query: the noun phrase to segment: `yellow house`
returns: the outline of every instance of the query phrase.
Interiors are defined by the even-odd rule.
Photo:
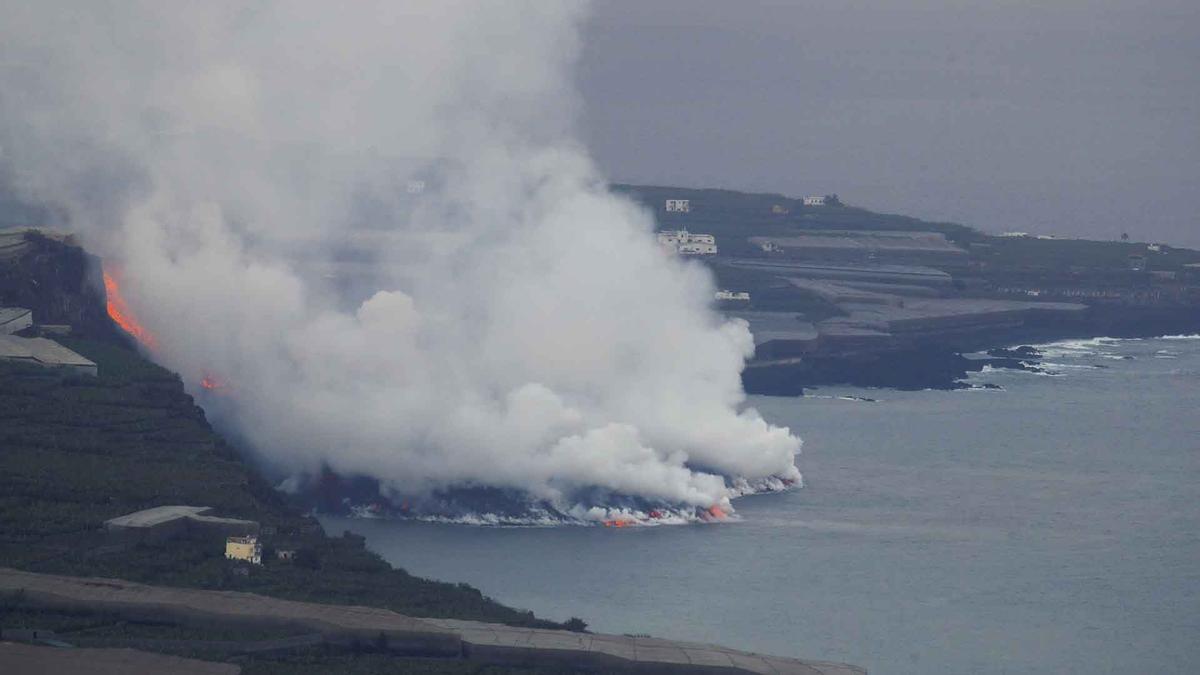
[[[246,536],[235,536],[227,538],[225,554],[226,559],[246,561],[258,565],[262,565],[262,547],[257,536],[250,535]]]

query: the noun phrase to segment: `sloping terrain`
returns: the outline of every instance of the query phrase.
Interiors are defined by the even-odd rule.
[[[476,619],[530,625],[557,626],[491,601],[473,588],[418,579],[393,568],[365,548],[358,537],[326,538],[315,520],[295,512],[213,431],[176,376],[120,346],[93,339],[65,338],[64,343],[100,365],[100,377],[80,377],[35,367],[0,362],[0,562],[29,571],[98,575],[169,585],[246,590],[301,600],[355,602],[418,615]],[[114,550],[100,531],[104,520],[143,508],[171,504],[211,506],[217,514],[260,521],[270,534],[265,545],[299,550],[299,564],[269,562],[248,576],[235,575],[225,559],[222,542],[177,540],[161,545],[140,545]]]
[[[847,665],[765,656],[716,646],[640,637],[607,635],[504,626],[499,624],[447,619],[419,619],[380,609],[284,601],[253,594],[172,589],[105,579],[39,575],[0,568],[0,593],[23,592],[25,607],[63,611],[99,611],[122,617],[198,628],[214,624],[243,631],[292,631],[292,636],[265,640],[212,642],[192,641],[193,647],[251,653],[257,650],[284,650],[297,645],[371,646],[374,652],[501,664],[560,667],[595,672],[675,672],[748,673],[812,675],[857,675],[864,671]],[[87,634],[81,634],[73,639],[90,640]],[[171,646],[187,646],[181,640]]]

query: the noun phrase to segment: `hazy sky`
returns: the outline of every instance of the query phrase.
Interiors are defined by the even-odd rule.
[[[592,151],[614,180],[775,191],[794,195],[836,192],[847,202],[880,210],[962,222],[987,229],[1112,238],[1127,230],[1134,238],[1200,246],[1200,1],[954,2],[950,0],[814,2],[686,0],[599,0],[586,31],[579,81],[585,99],[583,124]]]

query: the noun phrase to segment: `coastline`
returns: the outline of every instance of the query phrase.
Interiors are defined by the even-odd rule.
[[[805,387],[842,385],[909,390],[931,389],[950,390],[970,387],[963,381],[970,373],[981,372],[985,367],[1018,369],[1037,368],[1037,354],[1016,354],[1013,350],[1069,340],[1151,338],[1200,334],[1200,309],[1193,309],[1190,316],[1165,316],[1162,311],[1120,311],[1092,307],[1085,321],[1034,323],[997,331],[947,337],[932,336],[878,350],[823,350],[789,359],[750,361],[743,373],[743,384],[748,394],[775,396],[803,396]]]

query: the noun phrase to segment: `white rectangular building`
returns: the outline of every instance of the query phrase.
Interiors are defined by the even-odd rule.
[[[97,364],[54,341],[44,338],[24,338],[11,335],[0,334],[0,360],[28,363],[48,368],[62,368],[80,374],[95,376],[99,373]]]
[[[715,244],[697,243],[687,243],[678,245],[677,252],[681,255],[714,255],[718,252]]]
[[[822,206],[826,205],[826,200],[824,196],[808,196],[803,198],[802,202],[804,206]]]
[[[657,236],[659,244],[665,248],[681,255],[714,255],[718,252],[714,236],[710,234],[693,234],[685,230],[659,232]]]
[[[690,212],[690,201],[686,199],[667,199],[665,202],[665,208],[667,212],[673,212],[686,213]]]

